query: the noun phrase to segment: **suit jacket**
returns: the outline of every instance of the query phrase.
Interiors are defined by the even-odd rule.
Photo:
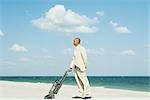
[[[72,61],[70,65],[70,68],[74,68],[74,66],[77,66],[81,71],[85,71],[86,69],[87,60],[87,56],[86,51],[84,47],[80,45],[76,46],[74,49],[74,53]]]

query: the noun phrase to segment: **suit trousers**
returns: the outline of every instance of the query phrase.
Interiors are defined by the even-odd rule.
[[[76,68],[79,68],[76,66],[74,67],[77,67],[74,69],[75,77],[79,90],[80,94],[81,92],[82,97],[84,97],[90,95],[90,86],[89,81],[87,77],[86,71],[83,72]]]

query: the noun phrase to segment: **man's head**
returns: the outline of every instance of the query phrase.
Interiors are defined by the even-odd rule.
[[[73,41],[73,45],[76,46],[78,46],[80,43],[80,38],[75,38]]]

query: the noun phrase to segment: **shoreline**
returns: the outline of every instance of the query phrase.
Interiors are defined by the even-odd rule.
[[[13,98],[17,99],[18,98],[25,98],[27,99],[32,98],[45,100],[43,98],[49,91],[52,85],[52,84],[43,83],[39,83],[21,82],[4,81],[0,81],[0,100],[8,99]],[[102,87],[91,87],[91,94],[93,98],[92,100],[99,100],[101,98],[111,98],[110,100],[112,100],[112,98],[128,98],[142,98],[140,99],[144,98],[146,99],[146,98],[150,97],[150,92],[133,91],[129,90],[117,89],[113,89]],[[55,100],[73,100],[72,97],[78,94],[78,91],[77,86],[67,85],[63,85],[59,92],[56,96],[57,99]],[[121,99],[117,99],[119,100]]]

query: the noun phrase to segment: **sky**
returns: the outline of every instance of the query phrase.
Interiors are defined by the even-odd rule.
[[[81,45],[85,47],[87,52],[88,58],[87,71],[88,75],[93,76],[150,76],[150,68],[149,64],[150,60],[148,51],[150,47],[148,24],[149,20],[148,21],[149,0],[0,0],[0,76],[49,76],[62,75],[64,71],[68,69],[72,59],[73,53],[73,48],[72,41],[75,37],[79,37],[81,40]],[[69,74],[73,76],[73,73]]]

